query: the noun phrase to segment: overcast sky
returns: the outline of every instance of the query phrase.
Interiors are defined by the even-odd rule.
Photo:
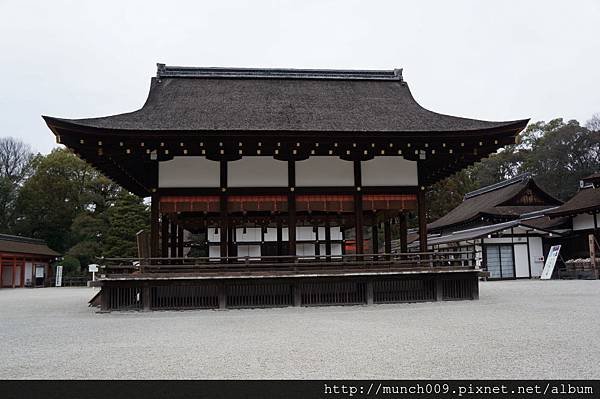
[[[510,120],[524,118],[546,121],[556,117],[585,121],[600,110],[600,1],[525,1],[372,1],[257,1],[81,1],[48,1],[0,0],[0,72],[3,82],[0,92],[0,136],[17,136],[31,144],[35,151],[48,152],[55,146],[54,137],[41,120],[40,114],[72,118],[101,116],[135,110],[143,104],[158,61],[168,65],[205,66],[382,69],[403,68],[405,78],[418,102],[425,107],[438,112],[487,120]]]

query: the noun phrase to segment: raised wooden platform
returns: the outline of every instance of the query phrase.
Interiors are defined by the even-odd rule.
[[[452,258],[446,253],[443,258],[438,254],[423,254],[397,255],[399,254],[340,257],[336,260],[314,259],[277,259],[280,263],[274,263],[272,259],[249,260],[241,258],[212,260],[166,259],[139,260],[136,264],[117,259],[111,260],[112,264],[104,266],[102,270],[114,272],[103,274],[94,284],[101,287],[99,302],[102,311],[123,310],[207,309],[366,304],[474,299],[478,299],[478,279],[480,272],[469,258]]]

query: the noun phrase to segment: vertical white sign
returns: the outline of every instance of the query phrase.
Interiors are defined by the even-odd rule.
[[[61,287],[62,285],[62,280],[63,266],[60,266],[60,265],[56,267],[56,273],[55,286],[57,287]]]
[[[556,245],[551,247],[544,266],[540,279],[544,280],[551,279],[556,262],[560,251],[561,245]]]

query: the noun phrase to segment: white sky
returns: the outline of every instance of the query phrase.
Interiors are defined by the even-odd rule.
[[[41,120],[40,114],[69,118],[101,116],[135,110],[143,104],[158,61],[169,65],[210,66],[381,69],[404,68],[404,76],[421,105],[437,112],[489,120],[509,120],[530,117],[534,121],[563,117],[584,122],[600,110],[600,0],[556,1],[479,1],[333,1],[149,1],[46,1],[0,0],[0,72],[3,82],[0,92],[0,136],[17,136],[31,144],[35,151],[48,152],[54,145],[54,137]]]

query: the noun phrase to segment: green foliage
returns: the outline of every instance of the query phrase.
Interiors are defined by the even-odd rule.
[[[584,177],[600,170],[600,117],[595,116],[583,128],[578,122],[573,120],[565,123],[560,117],[547,123],[542,121],[531,124],[520,134],[517,144],[507,146],[483,161],[432,186],[428,193],[428,220],[432,221],[442,216],[459,204],[465,193],[528,172],[532,174],[539,185],[558,199],[567,200],[577,191],[579,180]]]
[[[118,196],[113,206],[109,208],[107,212],[109,225],[103,247],[103,255],[106,257],[133,257],[137,256],[137,247],[135,239],[136,235],[140,230],[149,228],[149,211],[147,207],[140,198],[123,191]]]
[[[431,186],[426,195],[426,200],[428,207],[427,218],[432,221],[441,217],[457,206],[461,203],[465,194],[477,188],[477,184],[471,170],[464,170],[457,173],[450,178],[445,179]]]
[[[64,258],[56,263],[55,266],[63,266],[63,276],[75,276],[81,274],[81,265],[78,259],[74,257],[69,255],[65,255]]]

